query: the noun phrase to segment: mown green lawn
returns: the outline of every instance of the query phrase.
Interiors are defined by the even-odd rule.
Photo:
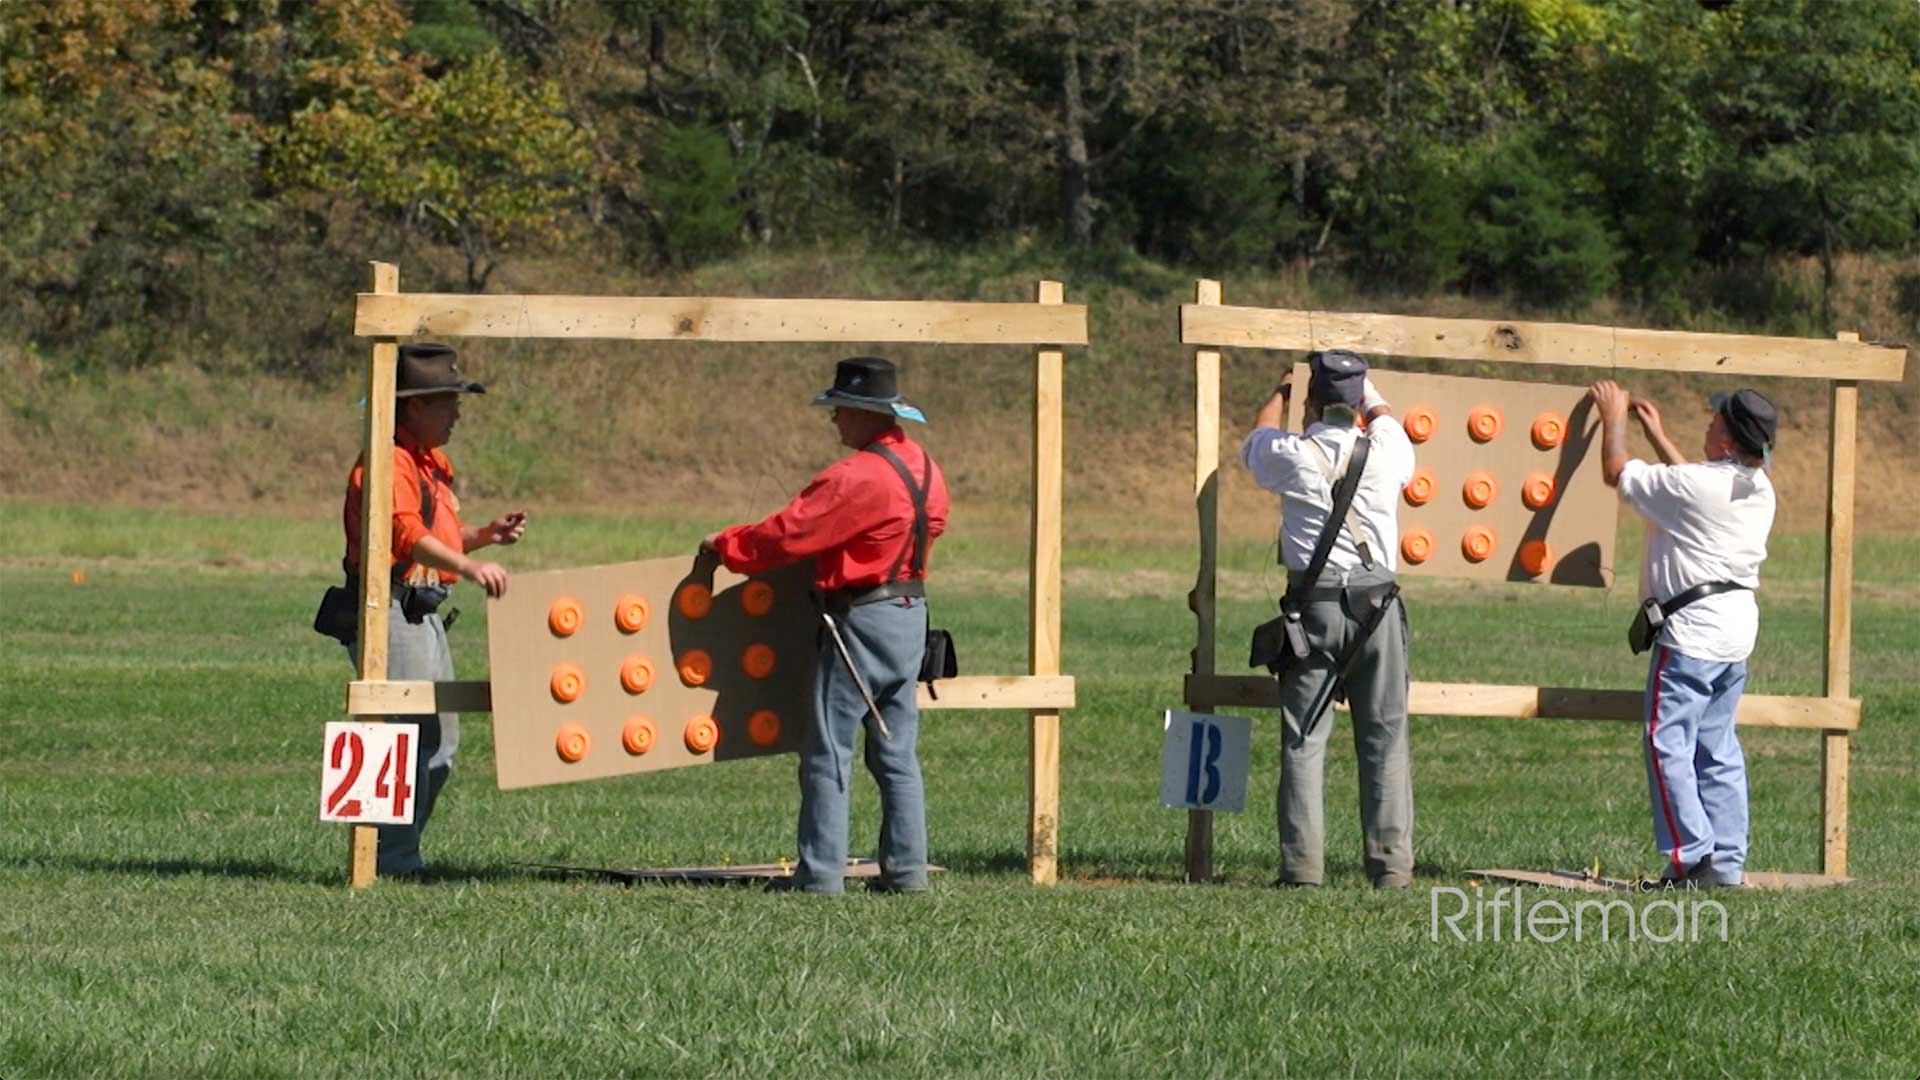
[[[461,766],[429,832],[429,856],[451,881],[344,889],[345,832],[316,821],[321,724],[339,717],[347,660],[306,626],[337,553],[330,515],[307,520],[0,505],[0,1076],[789,1074],[1122,1076],[1791,1074],[1913,1076],[1920,1062],[1920,717],[1920,539],[1870,536],[1860,546],[1853,685],[1868,707],[1854,747],[1851,887],[1799,894],[1727,893],[1728,941],[1431,941],[1429,888],[1464,885],[1475,866],[1656,870],[1634,725],[1531,720],[1416,719],[1414,740],[1420,881],[1410,894],[1375,895],[1360,876],[1351,747],[1337,736],[1329,781],[1329,889],[1273,892],[1274,720],[1258,716],[1249,812],[1217,818],[1218,886],[1179,883],[1185,813],[1157,806],[1160,724],[1191,649],[1189,530],[1113,529],[1095,512],[1070,514],[1065,665],[1080,681],[1063,744],[1062,885],[1040,890],[1025,883],[1026,720],[1004,713],[929,713],[922,736],[935,860],[949,868],[927,897],[813,899],[740,888],[636,887],[534,876],[520,862],[629,866],[770,861],[790,853],[795,796],[790,758],[511,793],[494,790],[488,721],[468,718]],[[1417,679],[1637,686],[1642,670],[1622,644],[1631,590],[1577,591],[1412,583]],[[1025,664],[1023,551],[1017,524],[971,531],[962,522],[939,556],[951,583],[934,601],[972,673],[1015,673]],[[1807,731],[1748,731],[1756,869],[1818,870],[1819,736]],[[1782,536],[1769,566],[1754,692],[1819,692],[1820,538]],[[512,566],[561,566],[682,551],[713,522],[541,518]],[[1220,668],[1237,672],[1247,630],[1266,613],[1267,556],[1253,540],[1222,551],[1238,593],[1224,605]],[[484,675],[483,606],[469,595],[455,637],[463,677]],[[878,807],[863,780],[855,805],[855,850],[871,843]]]

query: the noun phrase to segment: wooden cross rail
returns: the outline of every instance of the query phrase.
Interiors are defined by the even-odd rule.
[[[1304,350],[1342,348],[1367,354],[1468,361],[1822,379],[1829,383],[1830,426],[1825,581],[1824,686],[1821,698],[1744,695],[1736,719],[1743,726],[1816,729],[1823,733],[1820,844],[1823,874],[1846,877],[1850,734],[1860,725],[1862,702],[1850,696],[1852,574],[1859,381],[1901,381],[1908,353],[1904,346],[1860,342],[1857,334],[1841,333],[1835,341],[1727,334],[1690,333],[1569,324],[1222,306],[1219,281],[1200,280],[1193,303],[1180,307],[1180,342],[1195,347],[1195,508],[1199,529],[1199,569],[1188,603],[1199,625],[1184,697],[1189,707],[1210,713],[1216,706],[1278,707],[1277,685],[1270,678],[1216,674],[1218,482],[1222,347]],[[1409,713],[1429,715],[1639,720],[1642,696],[1638,691],[1413,682]],[[1189,880],[1212,877],[1211,813],[1190,810],[1185,862]]]
[[[1025,709],[1030,718],[1028,871],[1033,883],[1057,881],[1060,712],[1075,705],[1074,680],[1060,673],[1064,347],[1088,344],[1086,307],[1066,304],[1061,282],[1039,281],[1033,303],[676,297],[504,296],[400,293],[396,267],[373,262],[370,291],[355,296],[355,335],[374,338],[366,388],[361,589],[366,602],[359,621],[358,679],[349,684],[347,712],[360,716],[491,710],[490,688],[486,682],[387,681],[392,455],[373,452],[393,443],[397,339],[402,336],[607,339],[699,342],[994,344],[1035,346],[1030,553],[1029,672],[1024,676],[974,676],[941,681],[937,702],[922,692],[922,709]],[[375,862],[374,827],[352,827],[348,879],[356,889],[373,883]]]
[[[1075,707],[1075,680],[1071,675],[1046,676],[961,676],[938,681],[935,698],[923,684],[918,691],[918,706],[921,711],[1000,709],[1061,710]],[[358,717],[376,717],[386,715],[424,715],[442,712],[480,713],[493,711],[490,683],[486,681],[355,680],[348,684],[345,713]]]

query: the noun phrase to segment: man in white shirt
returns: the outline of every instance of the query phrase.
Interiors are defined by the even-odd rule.
[[[1331,682],[1338,676],[1351,703],[1358,768],[1365,872],[1376,887],[1405,888],[1411,885],[1413,813],[1408,740],[1408,630],[1404,608],[1392,594],[1398,547],[1397,502],[1414,469],[1414,450],[1400,423],[1366,377],[1366,360],[1348,351],[1313,353],[1303,435],[1283,431],[1291,385],[1286,377],[1260,411],[1241,455],[1261,486],[1282,496],[1281,558],[1289,570],[1289,594],[1297,601],[1311,654],[1287,668],[1280,677],[1283,734],[1278,803],[1280,858],[1279,885],[1318,886],[1323,880],[1324,819],[1324,754],[1330,730]],[[1362,437],[1370,450],[1346,520],[1329,521],[1333,488]],[[1302,581],[1323,528],[1338,533],[1316,582]],[[1400,608],[1370,619],[1384,603]],[[1363,436],[1356,425],[1362,413],[1368,422]],[[1350,656],[1343,674],[1334,668]]]
[[[1708,886],[1741,886],[1748,849],[1748,794],[1744,759],[1734,721],[1759,623],[1755,592],[1775,511],[1775,493],[1766,471],[1777,435],[1777,412],[1768,399],[1751,388],[1714,396],[1701,462],[1688,462],[1664,432],[1656,406],[1633,398],[1613,381],[1603,380],[1590,388],[1602,425],[1603,477],[1647,521],[1641,596],[1666,605],[1700,587],[1721,582],[1725,591],[1702,595],[1668,615],[1654,643],[1645,699],[1645,747],[1655,839],[1667,863],[1662,879]],[[1626,450],[1626,415],[1632,410],[1662,461],[1659,466],[1629,457]]]

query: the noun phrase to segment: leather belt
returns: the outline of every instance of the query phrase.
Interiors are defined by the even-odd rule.
[[[822,604],[826,609],[843,611],[851,608],[898,598],[925,598],[925,580],[901,580],[871,587],[849,588],[822,593]]]

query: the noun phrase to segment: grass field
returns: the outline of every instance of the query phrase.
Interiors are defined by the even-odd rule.
[[[1469,867],[1601,867],[1620,876],[1656,870],[1634,725],[1530,720],[1416,719],[1414,741],[1420,880],[1409,894],[1375,895],[1360,876],[1351,746],[1336,732],[1329,781],[1329,889],[1273,892],[1274,719],[1258,715],[1249,812],[1217,819],[1218,886],[1178,883],[1185,814],[1157,806],[1160,710],[1175,705],[1192,635],[1190,529],[1070,514],[1064,667],[1079,678],[1079,707],[1064,720],[1062,885],[1039,890],[1024,883],[1026,723],[1014,714],[929,713],[922,738],[934,859],[949,868],[927,897],[817,899],[735,888],[633,887],[538,877],[514,864],[543,861],[619,866],[769,861],[790,853],[796,796],[790,758],[506,794],[494,789],[487,718],[468,718],[460,767],[428,835],[428,853],[449,882],[344,889],[345,832],[315,820],[320,724],[338,717],[347,660],[306,626],[338,553],[333,521],[11,504],[0,513],[0,1076],[789,1074],[1122,1076],[1787,1074],[1913,1076],[1920,1063],[1920,539],[1870,535],[1859,544],[1853,688],[1868,704],[1854,747],[1851,887],[1799,894],[1727,894],[1728,941],[1430,941],[1430,886],[1465,886]],[[1568,591],[1411,582],[1415,678],[1627,687],[1642,677],[1622,641],[1632,590]],[[939,555],[935,617],[955,630],[967,671],[1015,673],[1025,662],[1022,522],[962,514]],[[1748,731],[1756,868],[1816,872],[1820,748],[1813,732]],[[1751,689],[1762,694],[1819,692],[1820,538],[1777,536]],[[579,516],[540,517],[511,567],[567,566],[684,551],[710,522]],[[1221,670],[1232,671],[1275,583],[1257,534],[1225,546]],[[463,677],[484,676],[484,613],[469,589],[454,640]],[[863,778],[855,800],[855,851],[872,843],[878,807]]]

